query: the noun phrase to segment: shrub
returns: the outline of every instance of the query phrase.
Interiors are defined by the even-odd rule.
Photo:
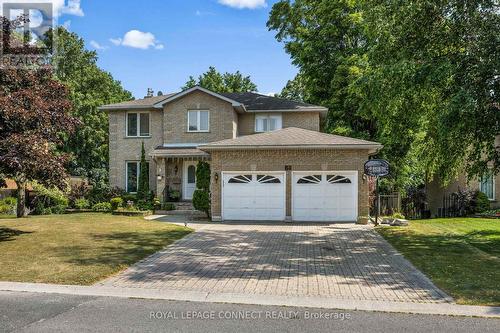
[[[172,201],[176,202],[180,200],[180,192],[176,190],[172,190],[168,192],[168,197],[170,201]]]
[[[175,204],[170,202],[166,202],[166,204],[165,202],[162,209],[168,211],[172,211],[176,209]]]
[[[54,187],[52,188],[48,188],[35,182],[33,184],[33,188],[36,194],[33,203],[34,207],[33,212],[34,215],[48,215],[52,213],[52,209],[53,207],[55,212],[64,212],[67,207],[68,207],[69,201],[66,195],[59,189]]]
[[[481,213],[489,210],[490,208],[490,202],[486,194],[480,191],[475,192],[474,201],[474,213]]]
[[[14,214],[16,213],[17,205],[17,199],[12,197],[8,197],[0,201],[0,214]]]
[[[139,200],[136,205],[138,209],[142,211],[153,210],[154,208],[154,207],[153,203],[149,202],[145,200]]]
[[[137,194],[137,199],[140,200],[146,200],[149,193],[149,174],[148,165],[146,161],[146,157],[144,145],[144,142],[142,142],[141,153],[140,167],[139,174]]]
[[[86,209],[90,206],[89,201],[83,198],[80,198],[75,200],[74,207],[77,209]]]
[[[92,206],[92,210],[96,212],[110,212],[111,210],[111,204],[108,202],[99,202],[101,203],[97,203]]]
[[[123,199],[120,197],[115,197],[110,200],[111,207],[113,211],[117,210],[118,208],[123,206]]]
[[[0,200],[0,202],[2,202],[7,205],[10,206],[17,206],[17,198],[12,197],[8,197],[2,200]]]
[[[0,214],[11,214],[12,212],[12,207],[3,203],[0,202]]]
[[[118,187],[113,187],[113,188],[106,185],[106,186],[95,187],[91,190],[86,198],[88,199],[91,204],[94,204],[102,202],[109,202],[112,198],[116,197],[120,197],[126,193],[124,190]]]
[[[209,218],[210,216],[210,195],[208,191],[198,189],[194,191],[193,198],[193,205],[195,209],[206,213]]]
[[[137,200],[137,199],[136,195],[132,194],[123,194],[121,197],[123,201],[124,202],[126,203],[130,201],[135,203]]]
[[[76,205],[76,201],[83,198],[87,198],[89,196],[90,190],[88,186],[84,184],[73,184],[70,189],[68,196],[69,204],[71,207],[79,209]]]
[[[50,207],[50,212],[53,214],[64,214],[66,210],[67,206],[65,205],[55,205],[57,206]]]
[[[397,219],[405,219],[405,216],[403,214],[399,213],[394,213],[392,216],[392,218]]]

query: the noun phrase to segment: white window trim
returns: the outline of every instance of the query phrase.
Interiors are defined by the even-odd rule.
[[[128,165],[129,163],[133,163],[137,164],[137,176],[136,174],[137,182],[136,187],[138,190],[139,185],[140,171],[141,173],[140,166],[141,161],[126,161],[125,164],[125,188],[126,192],[131,194],[135,194],[138,192],[128,192]],[[148,170],[150,167],[149,162],[150,161],[146,160],[146,164],[148,165]]]
[[[197,133],[197,132],[201,133],[205,133],[210,132],[210,111],[208,110],[188,110],[187,117],[187,132]],[[196,112],[197,122],[197,130],[190,130],[189,125],[189,116],[190,112]],[[208,126],[207,130],[199,130],[201,123],[201,115],[200,117],[201,112],[207,112],[208,114]]]
[[[494,174],[492,176],[491,174],[492,180],[492,193],[493,197],[491,198],[487,198],[491,201],[496,201],[496,178]],[[482,176],[479,180],[479,190],[482,190],[481,186],[482,182]]]
[[[268,120],[274,117],[279,119],[277,128],[274,130],[278,130],[283,128],[282,114],[267,114],[263,115],[257,115],[255,116],[254,129],[256,133],[260,133],[271,132],[271,130],[265,131],[259,131],[257,126],[259,118],[260,119],[264,119]]]
[[[151,113],[148,111],[130,111],[126,113],[126,117],[125,136],[128,138],[149,138],[151,137]],[[129,114],[136,114],[137,116],[137,135],[131,135],[133,136],[128,135],[128,120]],[[149,131],[150,133],[147,135],[140,135],[140,114],[147,114],[150,116],[148,117],[149,123]]]

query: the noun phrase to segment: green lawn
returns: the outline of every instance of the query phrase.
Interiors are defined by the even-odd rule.
[[[87,214],[61,215],[34,217],[23,219],[0,219],[0,281],[38,282],[62,284],[74,284],[89,285],[120,271],[178,239],[190,233],[191,229],[159,222],[147,221],[140,217],[130,217],[114,216],[107,214],[91,213]]]
[[[438,286],[455,298],[459,304],[488,305],[500,305],[500,220],[473,218],[453,218],[451,219],[440,219],[411,221],[409,227],[380,227],[376,230],[384,237],[408,259],[428,276]]]

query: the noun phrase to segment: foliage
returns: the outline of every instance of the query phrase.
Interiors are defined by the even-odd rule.
[[[168,193],[168,200],[176,202],[180,200],[180,192],[176,190],[170,190]]]
[[[278,97],[282,98],[296,101],[305,102],[312,99],[309,95],[304,80],[305,80],[304,76],[299,73],[293,80],[289,80],[286,85],[282,90]]]
[[[118,209],[118,208],[123,206],[123,199],[120,197],[115,197],[110,200],[111,207],[113,211]]]
[[[81,183],[83,184],[72,184],[69,191],[68,195],[69,205],[71,207],[77,208],[76,205],[76,201],[83,198],[88,198],[90,191],[89,187],[85,184]]]
[[[474,202],[475,200],[474,211],[476,213],[481,213],[489,210],[490,208],[490,201],[485,193],[481,192],[482,191],[477,191],[475,194]]]
[[[211,175],[210,166],[208,162],[200,161],[197,166],[196,173],[196,189],[193,194],[193,204],[194,208],[198,210],[206,213],[209,218],[210,216],[211,205],[210,194],[210,183]]]
[[[267,26],[276,32],[276,40],[284,42],[286,50],[299,70],[298,78],[289,82],[281,94],[285,97],[302,97],[304,101],[330,108],[325,128],[327,132],[374,140],[385,144],[378,157],[390,159],[394,174],[386,181],[389,187],[405,188],[415,186],[436,176],[445,183],[456,176],[466,160],[467,175],[471,178],[484,174],[488,161],[493,161],[494,173],[500,172],[500,152],[494,146],[495,135],[500,133],[499,91],[500,45],[498,32],[500,28],[500,15],[497,2],[488,0],[460,1],[445,0],[436,2],[431,0],[402,2],[365,0],[342,1],[282,0],[274,3]]]
[[[132,194],[124,194],[120,197],[122,198],[124,203],[130,202],[134,203],[138,200],[137,199],[136,195]]]
[[[90,204],[89,201],[83,198],[82,198],[75,200],[75,201],[74,205],[76,209],[85,209],[89,208]]]
[[[55,32],[58,36],[55,40],[57,52],[54,60],[57,64],[55,75],[57,79],[68,87],[70,99],[73,105],[72,115],[78,118],[82,124],[72,136],[65,136],[64,151],[74,154],[74,159],[70,165],[71,173],[89,177],[93,186],[103,178],[107,182],[108,164],[108,118],[106,113],[96,109],[102,105],[116,103],[132,99],[132,94],[124,89],[119,81],[115,80],[110,73],[104,71],[97,66],[97,52],[86,50],[84,40],[74,33],[68,31],[62,27],[58,27]],[[51,35],[48,41],[52,40]]]
[[[168,211],[172,211],[176,209],[176,208],[175,204],[170,202],[166,202],[165,204],[164,202],[162,209]]]
[[[17,198],[8,197],[1,200],[0,201],[0,214],[8,215],[15,214],[16,210],[17,202]]]
[[[68,206],[69,202],[67,197],[64,192],[59,189],[55,187],[46,187],[39,183],[33,181],[32,185],[35,195],[34,202],[43,202],[44,207],[63,206]]]
[[[146,161],[145,153],[144,142],[142,142],[141,153],[140,167],[140,171],[138,183],[137,196],[137,201],[146,200],[147,196],[149,192],[149,173],[147,167],[148,165]]]
[[[111,210],[111,204],[108,202],[99,202],[101,203],[97,203],[92,206],[92,210],[96,212],[110,212]]]
[[[399,213],[395,213],[390,217],[397,219],[405,219],[405,216],[403,214]]]
[[[197,81],[192,75],[182,88],[182,90],[186,90],[195,86],[199,86],[210,90],[219,93],[246,92],[252,92],[257,91],[257,87],[251,80],[250,76],[244,76],[238,71],[235,73],[229,73],[227,72],[223,74],[217,71],[215,67],[211,66],[208,71],[199,76]]]
[[[93,204],[101,202],[109,202],[112,198],[121,196],[126,193],[124,190],[118,187],[111,187],[108,185],[102,185],[104,186],[93,187],[86,198]]]

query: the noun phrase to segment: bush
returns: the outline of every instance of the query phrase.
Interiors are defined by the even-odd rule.
[[[64,212],[68,206],[69,202],[68,197],[59,189],[54,187],[52,188],[48,188],[35,182],[33,184],[33,188],[36,194],[33,203],[34,207],[33,212],[34,215],[48,215],[52,213],[52,210],[57,213]]]
[[[474,200],[474,213],[481,213],[489,210],[490,208],[490,202],[486,194],[482,192],[478,191],[475,193]]]
[[[149,202],[145,200],[139,200],[136,205],[139,210],[144,211],[153,210],[154,208],[154,207],[153,203]]]
[[[76,201],[83,198],[87,198],[89,196],[90,190],[88,186],[84,184],[73,184],[70,189],[68,196],[69,203],[70,207],[79,209],[76,205]]]
[[[17,199],[12,197],[8,197],[0,201],[0,214],[7,214],[9,215],[14,214],[16,213],[17,205]]]
[[[97,203],[92,206],[92,210],[96,212],[110,212],[111,210],[111,204],[108,202],[99,202],[101,203]]]
[[[65,205],[55,205],[57,206],[50,207],[50,212],[53,214],[64,214],[66,210],[67,206]]]
[[[403,214],[399,213],[394,213],[392,216],[392,218],[397,219],[405,219],[405,216]]]
[[[176,209],[175,204],[170,202],[165,202],[162,208],[162,209],[168,211],[172,211]]]
[[[210,216],[210,195],[208,191],[198,189],[194,191],[193,198],[193,205],[195,209],[206,213],[209,218]]]
[[[79,198],[81,199],[76,199],[74,203],[74,207],[77,209],[86,209],[90,206],[89,201],[83,198]]]
[[[95,187],[91,190],[86,198],[87,198],[92,205],[97,203],[104,202],[109,202],[112,198],[116,197],[120,197],[126,193],[123,189],[116,187],[102,186],[100,187]]]
[[[171,202],[172,201],[176,202],[180,200],[180,192],[176,190],[172,190],[168,192],[168,198]]]
[[[114,211],[118,209],[118,208],[123,206],[123,199],[120,197],[115,197],[110,200],[111,208]]]
[[[1,202],[9,206],[13,206],[13,207],[17,206],[17,198],[12,197],[8,197],[2,200],[0,200],[0,202]]]
[[[137,199],[136,195],[132,194],[123,194],[121,197],[123,201],[124,202],[126,203],[130,201],[135,203],[137,200]]]
[[[12,214],[12,207],[8,205],[7,205],[4,203],[0,203],[0,214]]]

